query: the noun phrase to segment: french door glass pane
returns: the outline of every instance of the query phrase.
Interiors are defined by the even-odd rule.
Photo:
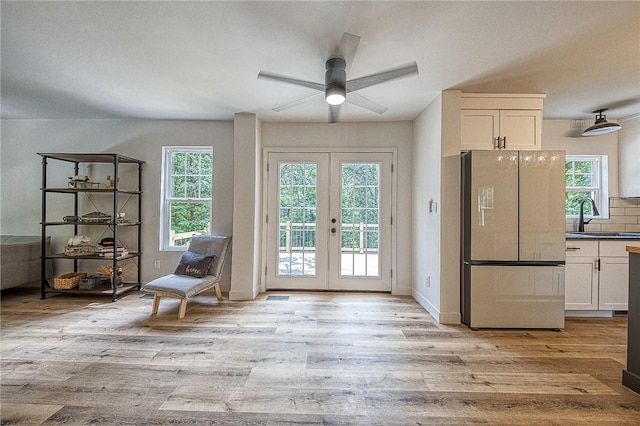
[[[365,163],[343,163],[341,169],[341,249],[340,266],[341,276],[356,276],[376,277],[380,276],[379,260],[379,212],[380,168],[379,164]]]
[[[283,276],[295,275],[308,276],[316,276],[316,234],[317,188],[318,166],[314,163],[281,163],[279,169],[279,242],[278,275]]]

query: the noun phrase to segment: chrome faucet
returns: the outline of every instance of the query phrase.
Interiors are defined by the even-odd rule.
[[[584,219],[584,206],[585,202],[590,202],[592,206],[593,212],[593,216],[599,216],[599,212],[597,208],[594,200],[590,198],[584,198],[580,203],[580,210],[578,226],[578,232],[584,232],[584,225],[589,223],[592,219],[590,219],[586,221]]]

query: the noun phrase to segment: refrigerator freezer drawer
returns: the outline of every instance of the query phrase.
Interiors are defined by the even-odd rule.
[[[538,328],[559,329],[564,327],[564,267],[560,266],[470,266],[470,328]]]

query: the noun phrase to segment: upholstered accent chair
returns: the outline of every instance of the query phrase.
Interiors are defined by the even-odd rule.
[[[157,314],[161,297],[168,297],[180,300],[178,319],[184,318],[188,299],[209,289],[214,289],[218,300],[222,300],[222,295],[219,283],[231,241],[231,236],[198,236],[192,238],[187,251],[183,255],[180,263],[174,273],[156,279],[143,286],[143,290],[154,293],[152,315]]]

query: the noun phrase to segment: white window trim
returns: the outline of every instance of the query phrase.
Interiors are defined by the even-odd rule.
[[[586,160],[595,161],[596,170],[596,178],[598,181],[594,190],[595,193],[594,200],[601,216],[594,216],[595,219],[605,219],[609,218],[609,197],[608,166],[608,155],[571,155],[567,154],[565,158],[565,162],[572,161],[584,161]],[[566,215],[567,218],[578,218],[578,215]]]
[[[190,152],[211,153],[213,156],[213,148],[206,146],[162,146],[162,153],[161,183],[160,194],[160,204],[159,251],[187,251],[186,247],[170,246],[170,222],[169,201],[174,200],[166,195],[170,187],[171,174],[169,168],[171,160],[171,155],[176,152]],[[213,194],[211,199],[190,199],[194,201],[211,200],[211,213],[213,216]]]

